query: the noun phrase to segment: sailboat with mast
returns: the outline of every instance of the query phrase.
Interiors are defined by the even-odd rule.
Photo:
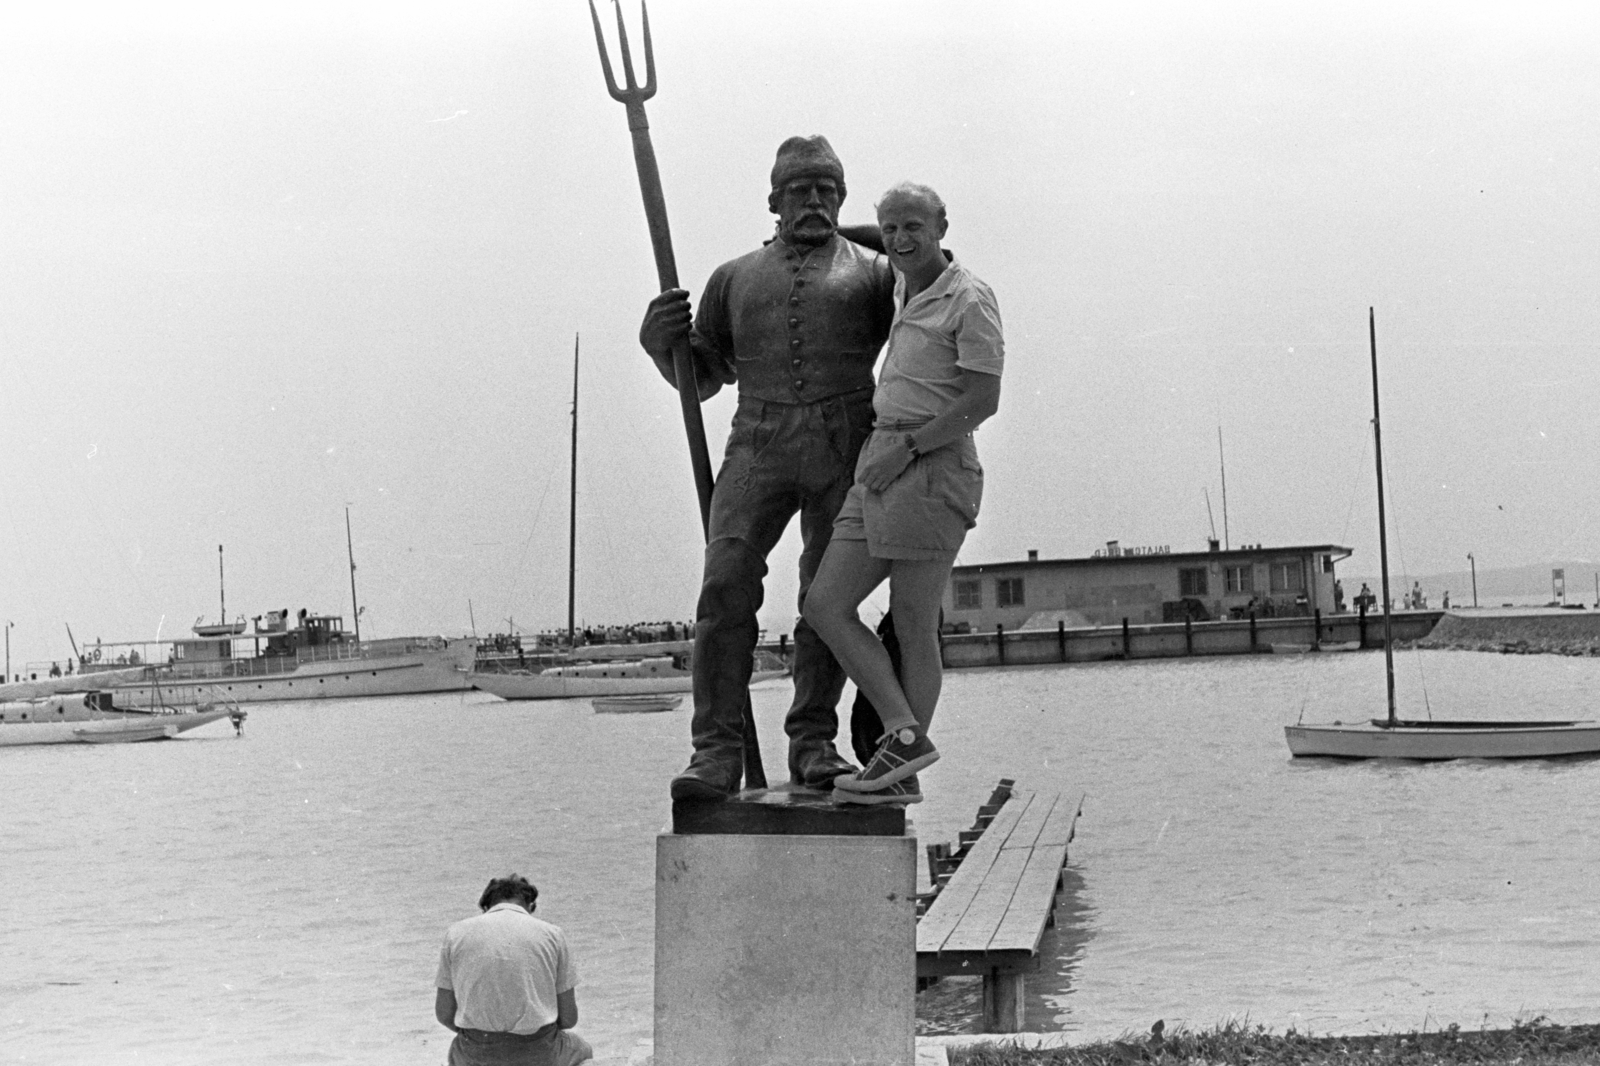
[[[467,680],[475,687],[507,700],[525,700],[662,695],[692,691],[692,641],[659,642],[651,645],[605,645],[579,649],[576,644],[575,607],[576,505],[580,337],[575,334],[569,486],[567,633],[566,651],[556,654],[479,659]],[[757,652],[751,683],[780,677],[788,671],[775,655],[762,662],[763,653]]]
[[[1398,716],[1396,706],[1390,585],[1388,566],[1375,321],[1375,312],[1369,307],[1369,330],[1373,401],[1373,428],[1376,463],[1380,559],[1384,618],[1384,651],[1388,715],[1363,722],[1285,726],[1285,735],[1292,757],[1323,756],[1360,759],[1383,758],[1426,760],[1531,758],[1600,753],[1600,724],[1592,720],[1543,720],[1403,719]]]

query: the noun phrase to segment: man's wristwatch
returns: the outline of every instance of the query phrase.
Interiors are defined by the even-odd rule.
[[[921,454],[915,442],[913,434],[908,432],[904,434],[903,439],[906,447],[909,452],[912,459],[919,458]]]

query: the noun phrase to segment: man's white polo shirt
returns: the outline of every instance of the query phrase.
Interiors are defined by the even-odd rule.
[[[513,902],[501,902],[482,914],[452,924],[445,934],[436,982],[437,988],[453,990],[457,1003],[456,1026],[489,1031],[531,1034],[558,1019],[557,994],[576,988],[578,975],[561,928],[535,917]]]
[[[1004,362],[1004,343],[998,305],[991,289],[946,252],[950,263],[929,287],[907,301],[905,277],[896,272],[894,319],[872,405],[879,423],[925,422],[943,413],[962,393],[961,370],[1001,376]]]

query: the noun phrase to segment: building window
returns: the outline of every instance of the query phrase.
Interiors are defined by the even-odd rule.
[[[1020,577],[996,579],[996,606],[1002,608],[1020,606],[1024,606],[1024,580]]]
[[[1270,570],[1271,592],[1295,592],[1303,590],[1304,582],[1302,566],[1299,560],[1289,562],[1271,563]]]
[[[1179,570],[1180,596],[1205,596],[1208,590],[1206,567],[1197,568],[1183,568]]]
[[[981,581],[977,580],[956,580],[954,584],[954,609],[959,610],[976,610],[982,608]]]
[[[1225,567],[1225,587],[1227,593],[1253,593],[1253,567],[1249,565]]]

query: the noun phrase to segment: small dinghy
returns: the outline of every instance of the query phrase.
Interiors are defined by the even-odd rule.
[[[642,695],[598,697],[591,701],[596,713],[647,713],[669,711],[678,708],[683,701],[683,694],[646,694]]]

